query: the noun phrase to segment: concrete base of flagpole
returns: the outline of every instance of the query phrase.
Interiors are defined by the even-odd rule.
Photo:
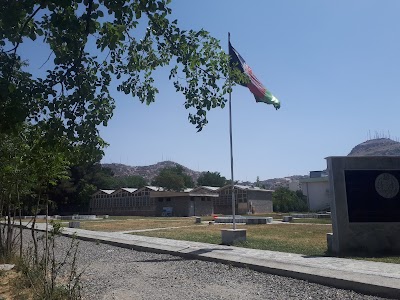
[[[236,242],[242,241],[246,241],[246,234],[247,230],[245,229],[221,229],[222,244],[225,245],[233,245],[235,241]]]

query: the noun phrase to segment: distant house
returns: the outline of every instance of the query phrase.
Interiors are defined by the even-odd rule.
[[[310,177],[306,178],[300,179],[301,187],[303,194],[307,196],[308,207],[310,211],[330,210],[330,202],[329,179],[327,173],[324,171],[310,171]]]
[[[179,217],[196,216],[210,215],[214,213],[213,204],[213,199],[218,197],[218,193],[207,187],[200,187],[193,189],[187,189],[182,192],[165,191],[151,192],[150,196],[156,199],[156,216],[175,216]]]
[[[255,187],[239,185],[235,185],[234,187],[236,211],[237,214],[245,214],[249,212],[254,213],[266,213],[273,212],[272,195],[273,191],[259,188]],[[214,213],[225,214],[232,214],[232,189],[231,184],[223,187],[218,190],[219,197],[214,199]]]

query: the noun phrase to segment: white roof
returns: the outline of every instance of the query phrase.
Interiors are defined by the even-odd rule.
[[[261,187],[257,187],[242,185],[234,185],[234,187],[239,189],[246,190],[251,190],[255,191],[254,190],[266,192],[267,191],[272,192],[275,190],[270,190],[259,188]],[[227,185],[223,187],[220,189],[225,189],[231,187],[231,185]]]
[[[164,188],[155,186],[145,186],[145,187],[154,191],[164,191]]]
[[[133,193],[134,192],[138,190],[135,188],[120,188],[123,190],[129,193]]]
[[[199,186],[213,191],[216,191],[220,189],[220,187],[206,186]]]
[[[105,193],[107,194],[111,194],[116,190],[106,190],[100,189],[100,191]]]

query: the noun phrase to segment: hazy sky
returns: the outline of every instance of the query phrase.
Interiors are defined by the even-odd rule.
[[[400,137],[400,104],[399,100],[400,84],[400,0],[337,0],[333,1],[321,0],[248,0],[172,0],[173,15],[183,28],[205,29],[221,41],[223,47],[227,48],[227,34],[231,32],[231,42],[251,67],[259,79],[281,102],[281,109],[277,111],[270,105],[256,102],[248,89],[240,86],[235,87],[232,95],[233,107],[234,179],[255,181],[257,176],[263,179],[299,174],[307,174],[311,170],[325,169],[325,157],[333,155],[347,155],[355,145],[366,140],[369,132],[389,133],[393,137]],[[110,145],[105,151],[103,162],[133,165],[150,165],[166,159],[175,161],[195,170],[206,171],[217,171],[229,178],[230,172],[228,108],[214,110],[208,113],[209,123],[199,134],[187,119],[188,112],[183,106],[183,97],[175,92],[171,82],[161,72],[157,79],[157,85],[160,91],[155,103],[147,106],[129,96],[115,92],[117,107],[113,118],[107,127],[101,129],[101,135]]]

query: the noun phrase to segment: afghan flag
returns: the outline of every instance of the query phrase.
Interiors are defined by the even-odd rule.
[[[266,89],[253,73],[252,70],[238,52],[232,46],[230,42],[229,43],[230,67],[238,69],[249,78],[249,81],[245,84],[239,82],[237,83],[243,86],[247,86],[256,99],[256,102],[263,102],[268,104],[272,104],[276,109],[280,109],[280,101],[274,96],[273,96],[271,92]]]

